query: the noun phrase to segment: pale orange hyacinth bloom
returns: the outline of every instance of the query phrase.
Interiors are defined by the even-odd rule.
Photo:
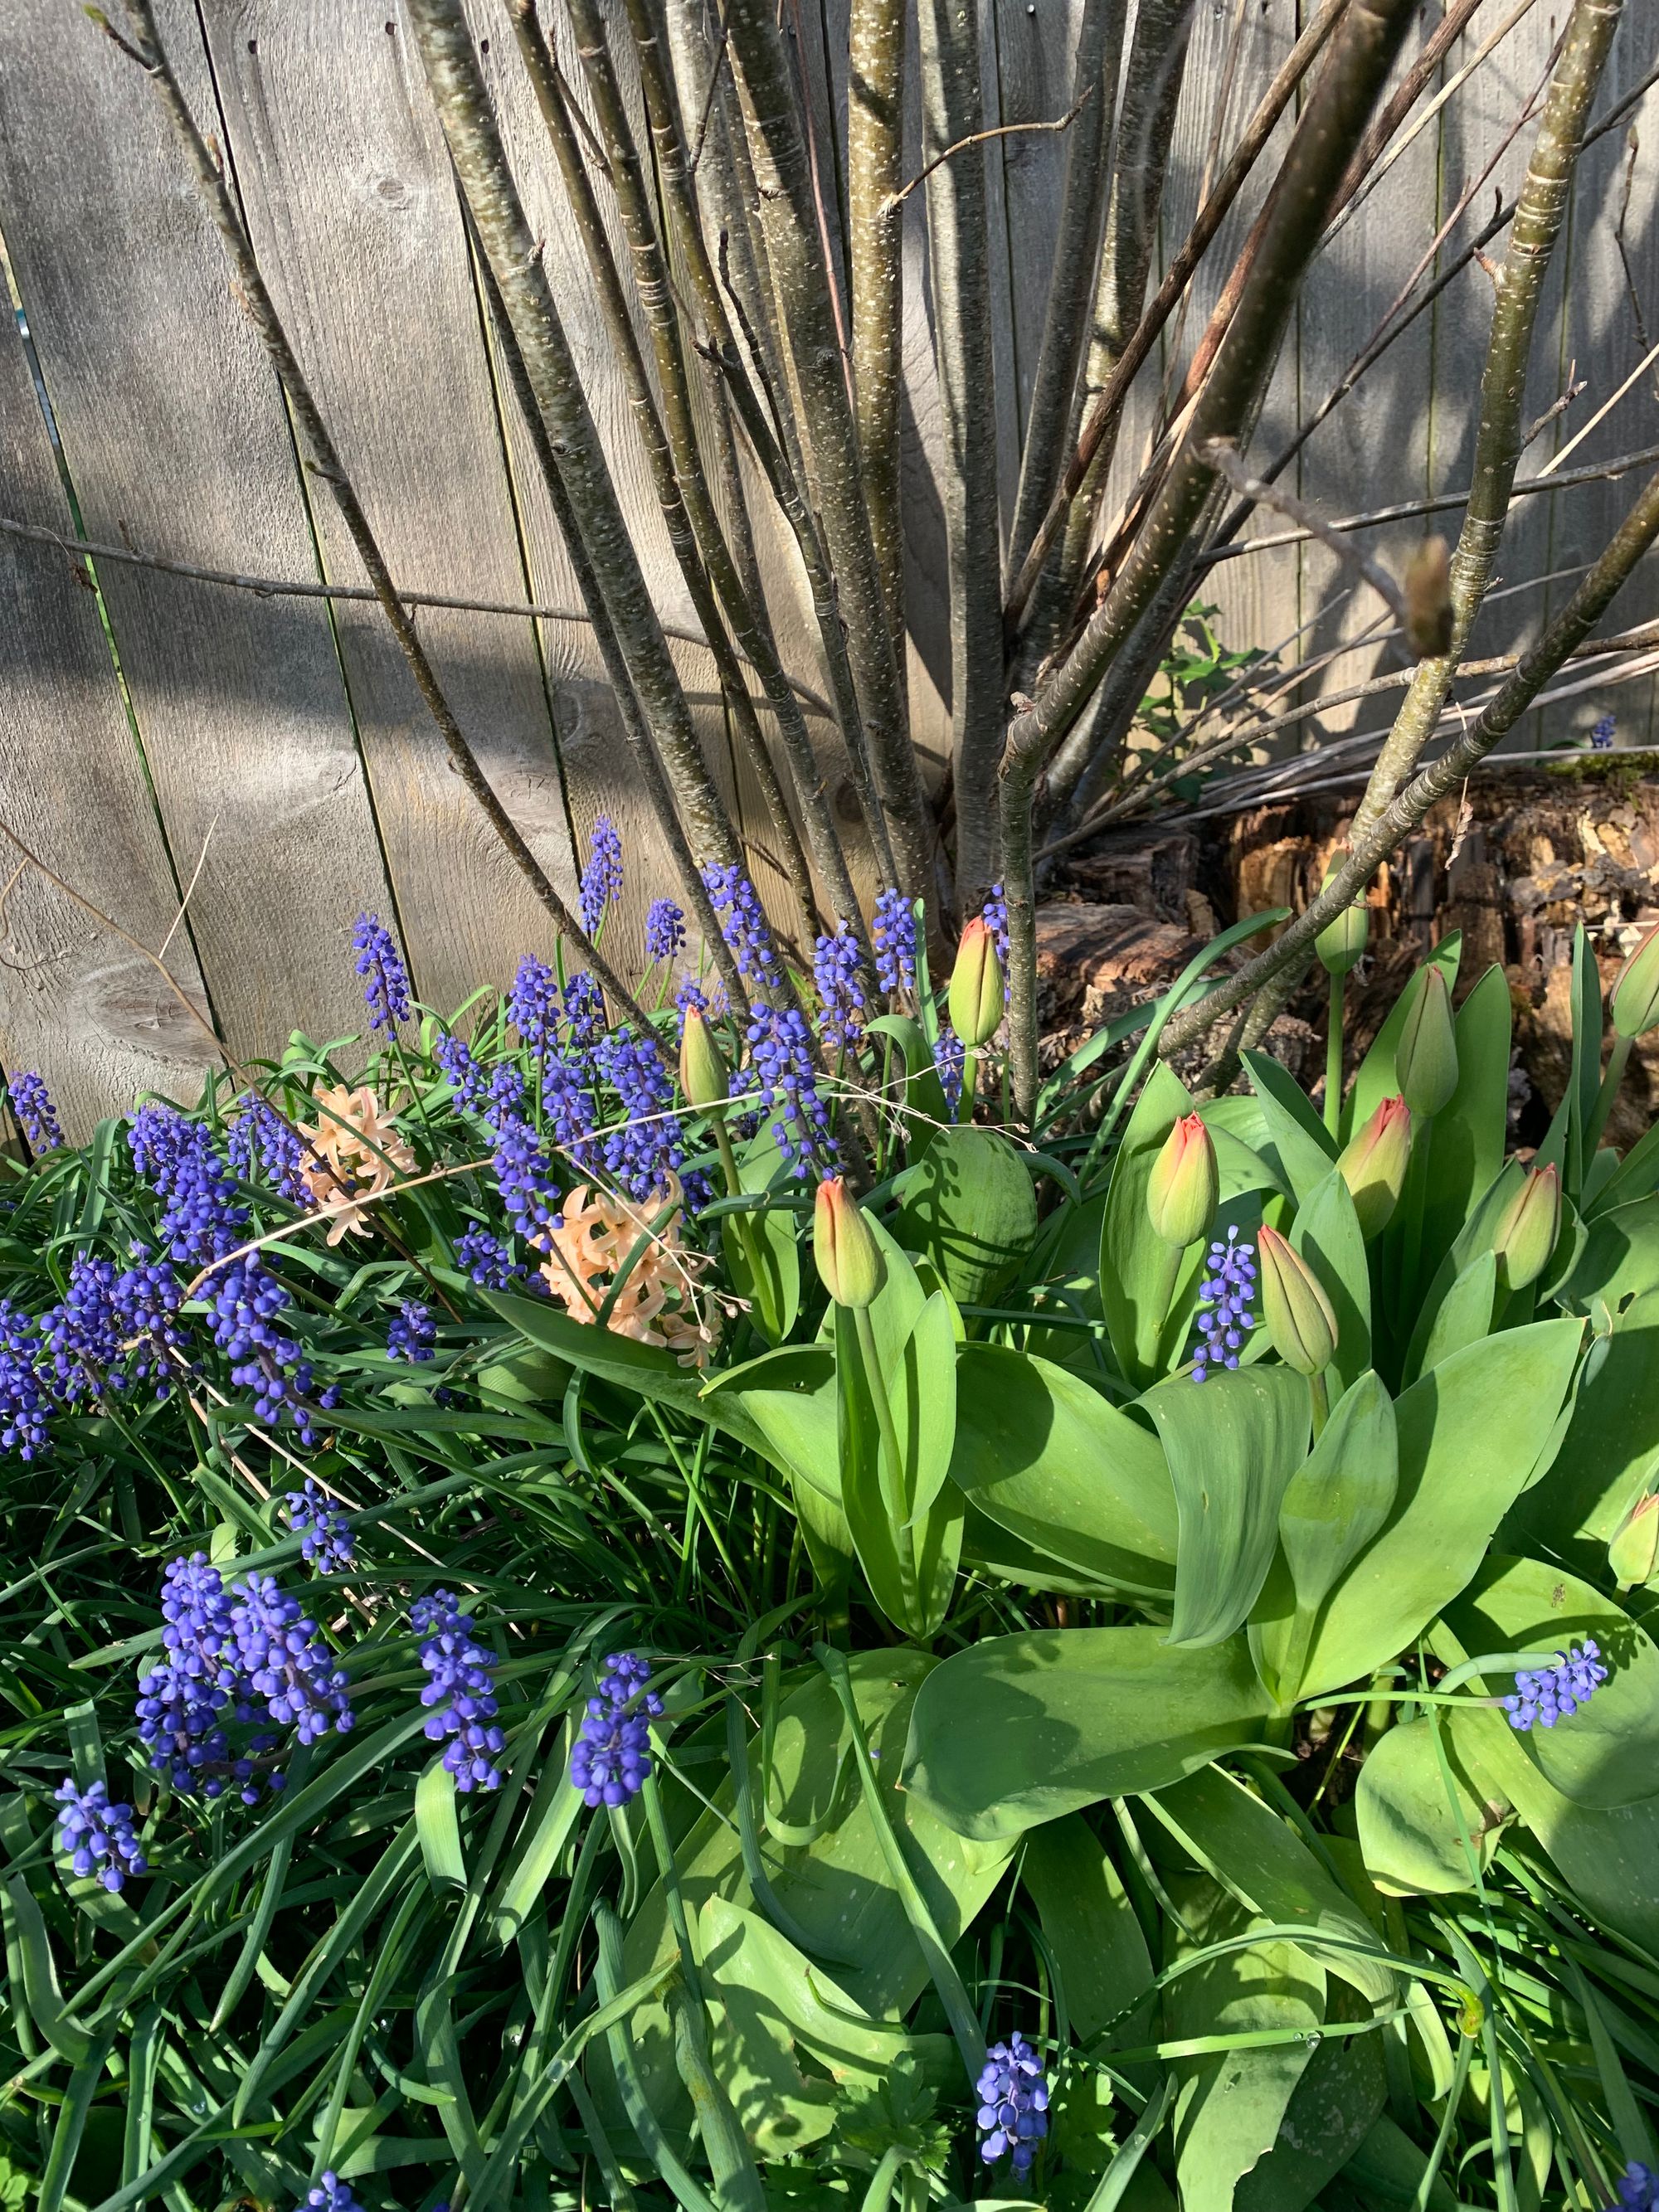
[[[662,1197],[635,1206],[623,1197],[586,1185],[574,1186],[561,1201],[562,1225],[549,1233],[550,1254],[540,1270],[550,1293],[577,1322],[595,1322],[617,1276],[643,1235],[650,1240],[634,1262],[606,1319],[611,1331],[673,1352],[684,1365],[705,1365],[714,1346],[716,1330],[697,1316],[694,1267],[699,1257],[681,1243],[680,1186],[673,1177]]]
[[[370,1212],[362,1202],[385,1191],[398,1176],[414,1171],[416,1158],[371,1088],[323,1087],[314,1095],[319,1115],[316,1123],[300,1131],[308,1149],[301,1172],[315,1206],[331,1221],[326,1241],[332,1248],[348,1233],[368,1234],[373,1224]]]

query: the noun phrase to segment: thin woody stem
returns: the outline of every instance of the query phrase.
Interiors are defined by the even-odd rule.
[[[1575,0],[1544,107],[1500,275],[1484,374],[1469,501],[1451,566],[1452,633],[1447,653],[1423,661],[1379,757],[1355,824],[1362,830],[1382,813],[1432,735],[1492,575],[1524,444],[1526,372],[1547,270],[1566,216],[1588,115],[1622,10],[1622,0]]]
[[[161,43],[149,0],[121,0],[131,40],[122,40],[151,78],[167,119],[186,156],[199,196],[220,234],[234,272],[238,297],[269,356],[283,387],[311,473],[329,487],[374,592],[459,773],[562,935],[576,945],[610,998],[639,1024],[641,1036],[654,1047],[656,1036],[642,1010],[565,903],[491,786],[441,685],[352,485],[268,291],[250,240],[217,164],[196,125]]]
[[[1564,609],[1522,660],[1474,723],[1432,766],[1420,772],[1361,830],[1356,823],[1351,856],[1270,949],[1166,1026],[1158,1046],[1163,1054],[1176,1052],[1306,957],[1316,935],[1362,894],[1374,871],[1420,823],[1434,804],[1447,797],[1516,725],[1559,668],[1590,633],[1638,563],[1659,538],[1659,474],[1650,479],[1621,527]]]
[[[896,660],[902,673],[905,652],[902,514],[900,475],[903,272],[900,215],[894,202],[902,168],[902,100],[907,9],[904,0],[852,0],[849,30],[847,147],[854,409],[874,552]]]

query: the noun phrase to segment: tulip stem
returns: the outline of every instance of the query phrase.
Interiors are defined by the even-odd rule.
[[[1162,1256],[1162,1270],[1154,1285],[1152,1311],[1155,1318],[1154,1365],[1164,1365],[1163,1352],[1172,1303],[1187,1247],[1171,1243],[1159,1237],[1158,1242]],[[1179,1338],[1169,1364],[1172,1367],[1179,1362],[1182,1347]]]
[[[1329,1005],[1325,1079],[1324,1116],[1327,1129],[1334,1139],[1339,1138],[1342,1101],[1344,1052],[1344,975],[1334,971],[1329,977]]]
[[[1632,1039],[1615,1034],[1607,1066],[1583,1139],[1582,1167],[1587,1174],[1623,1080],[1631,1053]]]
[[[881,1488],[893,1534],[905,1601],[913,1618],[907,1626],[914,1628],[919,1610],[913,1543],[904,1493],[904,1464],[868,1306],[853,1309],[857,1340],[878,1426],[881,1459],[878,1469]]]
[[[1312,1435],[1316,1443],[1324,1430],[1329,1413],[1329,1396],[1325,1371],[1320,1370],[1310,1376],[1308,1379],[1312,1415]]]

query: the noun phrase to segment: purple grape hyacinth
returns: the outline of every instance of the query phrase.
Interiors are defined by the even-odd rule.
[[[364,2212],[349,2184],[331,2170],[325,2170],[316,2185],[308,2191],[298,2212]]]
[[[966,1053],[963,1045],[948,1024],[942,1024],[932,1048],[933,1059],[939,1075],[948,1109],[954,1115],[960,1104],[963,1085]]]
[[[317,1437],[311,1415],[312,1370],[298,1343],[278,1323],[291,1304],[287,1290],[263,1264],[258,1253],[228,1262],[210,1280],[214,1340],[229,1361],[231,1381],[252,1393],[256,1420],[275,1428],[286,1411],[301,1440],[311,1446]]]
[[[811,1035],[798,1008],[777,1009],[757,1004],[745,1036],[758,1085],[758,1096],[754,1102],[763,1117],[774,1117],[780,1150],[797,1176],[805,1178],[816,1168],[830,1172],[837,1156],[831,1133],[829,1110],[817,1086],[817,1068]]]
[[[557,980],[552,967],[532,954],[521,957],[507,1002],[507,1018],[526,1048],[540,1055],[555,1042],[560,1004]]]
[[[1008,963],[1010,945],[1007,907],[1005,887],[1000,881],[992,885],[981,908],[981,917],[992,933],[999,959],[1006,970]]]
[[[703,869],[703,880],[721,926],[723,938],[732,953],[739,973],[751,988],[764,990],[779,987],[783,978],[775,948],[758,896],[751,881],[735,866],[713,865]]]
[[[62,1146],[65,1141],[46,1085],[38,1072],[25,1070],[8,1079],[8,1091],[14,1115],[32,1153],[36,1156]]]
[[[873,911],[872,934],[879,985],[889,994],[914,991],[915,981],[916,929],[913,905],[901,890],[888,888],[878,894]]]
[[[1590,735],[1591,747],[1596,750],[1607,750],[1613,747],[1616,729],[1616,717],[1609,712],[1601,717],[1593,726]]]
[[[298,1132],[270,1103],[258,1093],[250,1090],[238,1100],[227,1133],[227,1151],[232,1168],[246,1184],[256,1182],[256,1163],[263,1168],[266,1179],[279,1195],[301,1210],[310,1210],[315,1202],[302,1170],[308,1154]]]
[[[616,1093],[625,1118],[603,1133],[601,1142],[605,1170],[636,1200],[644,1200],[665,1189],[669,1176],[677,1174],[684,1158],[684,1129],[672,1108],[674,1088],[658,1054],[623,1027],[603,1038],[595,1058],[599,1071]]]
[[[305,1615],[299,1601],[281,1590],[272,1577],[255,1575],[233,1587],[231,1623],[238,1659],[250,1687],[264,1700],[270,1719],[281,1725],[293,1725],[301,1746],[315,1742],[331,1731],[345,1734],[354,1724],[345,1674],[337,1666],[315,1621]]]
[[[364,979],[364,995],[373,1029],[395,1035],[398,1023],[410,1019],[412,1012],[409,977],[405,965],[390,931],[381,922],[377,915],[361,913],[354,927],[353,944],[356,952],[356,972]]]
[[[651,1673],[648,1662],[635,1652],[608,1654],[595,1695],[587,1700],[586,1713],[570,1756],[570,1780],[589,1807],[625,1805],[637,1795],[651,1772],[648,1720],[663,1713],[662,1699],[650,1688]]]
[[[83,1877],[96,1874],[105,1889],[116,1893],[123,1888],[129,1875],[142,1875],[149,1869],[134,1830],[134,1809],[130,1803],[110,1802],[106,1784],[94,1780],[83,1792],[67,1778],[56,1792],[58,1849],[69,1855],[74,1875]]]
[[[127,1140],[133,1164],[164,1201],[161,1229],[171,1259],[197,1267],[225,1256],[245,1239],[249,1215],[237,1200],[228,1172],[215,1151],[210,1129],[162,1103],[152,1102],[141,1108],[130,1126]]]
[[[507,1289],[515,1275],[523,1272],[511,1259],[503,1241],[485,1229],[468,1230],[457,1238],[454,1249],[457,1264],[466,1273],[471,1281],[481,1287],[499,1290]]]
[[[1587,1638],[1582,1644],[1573,1644],[1564,1653],[1558,1652],[1554,1666],[1537,1670],[1521,1669],[1516,1674],[1516,1692],[1502,1700],[1511,1728],[1523,1733],[1537,1725],[1552,1729],[1559,1721],[1570,1718],[1589,1700],[1596,1689],[1608,1679],[1608,1669],[1601,1662],[1600,1647],[1593,1638]]]
[[[428,1309],[421,1301],[410,1298],[403,1301],[398,1313],[388,1325],[387,1355],[392,1360],[422,1364],[433,1360],[436,1327]]]
[[[1255,1325],[1252,1304],[1256,1280],[1254,1245],[1238,1242],[1237,1227],[1229,1227],[1226,1242],[1217,1240],[1209,1246],[1208,1273],[1201,1281],[1195,1324],[1200,1342],[1194,1348],[1192,1380],[1201,1383],[1212,1366],[1237,1369],[1244,1338]]]
[[[225,1719],[250,1722],[255,1715],[236,1645],[234,1601],[204,1553],[170,1561],[164,1571],[161,1598],[163,1661],[140,1678],[135,1709],[138,1736],[149,1749],[150,1767],[168,1778],[176,1790],[217,1798],[234,1780],[245,1803],[257,1802],[252,1759],[233,1756],[224,1729]]]
[[[1605,2212],[1659,2212],[1659,2172],[1639,2161],[1631,2161],[1616,2185],[1617,2197],[1614,2204],[1605,2209]]]
[[[1040,2143],[1048,2133],[1048,2087],[1042,2062],[1028,2040],[1017,2032],[1008,2042],[991,2045],[975,2086],[980,2157],[991,2165],[1008,2154],[1013,2175],[1023,2178],[1034,2163]]]
[[[495,1143],[494,1165],[504,1208],[517,1233],[533,1245],[557,1222],[557,1188],[554,1165],[530,1117],[525,1081],[514,1064],[501,1063],[492,1076],[484,1117]],[[563,1067],[556,1056],[553,1065]]]
[[[447,1741],[442,1763],[461,1793],[500,1789],[502,1778],[495,1762],[504,1749],[504,1735],[495,1719],[498,1708],[492,1685],[497,1654],[473,1638],[474,1620],[453,1593],[441,1589],[416,1601],[410,1613],[413,1629],[422,1638],[420,1662],[430,1679],[420,1695],[422,1705],[431,1708],[423,1729],[429,1741]]]
[[[842,922],[834,934],[819,934],[815,945],[814,975],[821,1007],[820,1030],[824,1044],[837,1051],[855,1046],[863,1033],[867,1004],[862,956],[858,940],[849,925]]]
[[[446,1033],[433,1045],[434,1058],[453,1087],[456,1106],[462,1111],[477,1111],[481,1107],[488,1092],[488,1077],[468,1045],[452,1033]]]
[[[26,1312],[11,1300],[0,1297],[0,1446],[27,1462],[50,1448],[51,1437],[46,1417],[51,1395],[36,1369],[41,1340]]]
[[[649,906],[645,928],[645,945],[647,960],[652,963],[673,960],[686,944],[685,918],[683,909],[670,897],[655,898]]]
[[[591,939],[596,936],[609,907],[621,898],[623,880],[622,846],[619,834],[609,815],[600,815],[595,821],[591,836],[589,862],[582,872],[580,888],[580,904],[584,930]]]
[[[286,1493],[284,1501],[289,1525],[300,1536],[302,1556],[319,1576],[343,1573],[356,1559],[356,1540],[340,1507],[307,1475],[301,1490]]]

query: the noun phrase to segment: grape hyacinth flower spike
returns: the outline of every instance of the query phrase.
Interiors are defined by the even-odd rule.
[[[318,2184],[308,2191],[299,2212],[364,2212],[349,2184],[331,2170],[323,2172]]]
[[[1254,1246],[1237,1241],[1237,1228],[1230,1226],[1225,1243],[1217,1240],[1209,1246],[1208,1272],[1200,1283],[1196,1326],[1200,1341],[1194,1348],[1192,1380],[1201,1383],[1212,1366],[1237,1369],[1241,1348],[1255,1320],[1252,1304],[1256,1280]]]
[[[913,906],[902,891],[890,888],[880,892],[875,902],[872,931],[879,986],[889,994],[914,991],[915,981],[916,934]]]
[[[353,931],[356,972],[364,979],[364,995],[373,1030],[384,1030],[394,1036],[398,1024],[410,1018],[412,1011],[409,975],[392,934],[374,914],[361,913]]]
[[[570,1756],[570,1780],[589,1807],[625,1805],[637,1795],[651,1772],[648,1718],[662,1714],[662,1699],[650,1688],[650,1665],[637,1653],[609,1654],[595,1695],[587,1701],[586,1713]]]
[[[1559,1721],[1571,1717],[1609,1677],[1595,1639],[1588,1637],[1582,1644],[1573,1644],[1564,1653],[1557,1653],[1555,1665],[1538,1670],[1520,1669],[1516,1673],[1516,1692],[1502,1700],[1511,1728],[1522,1733],[1537,1725],[1552,1729]]]
[[[121,1891],[129,1875],[142,1875],[149,1869],[134,1831],[134,1814],[131,1804],[110,1802],[106,1784],[92,1782],[83,1792],[67,1778],[56,1792],[58,1848],[69,1856],[74,1875],[83,1877],[96,1874],[105,1889],[113,1893]]]
[[[988,2165],[1008,2154],[1012,2173],[1020,2179],[1029,2172],[1048,2130],[1048,2088],[1043,2063],[1029,2041],[1017,2032],[1009,2042],[991,2045],[975,2086],[980,2156]]]
[[[647,960],[652,963],[673,960],[684,947],[686,941],[685,920],[683,909],[670,897],[655,898],[648,908],[645,929],[645,945]]]
[[[398,1314],[392,1318],[388,1327],[387,1352],[389,1359],[418,1364],[430,1362],[434,1357],[436,1328],[428,1308],[420,1301],[413,1298],[403,1300]]]
[[[1640,2161],[1631,2161],[1616,2185],[1617,2194],[1615,2203],[1605,2209],[1605,2212],[1659,2212],[1659,2172]]]
[[[592,831],[588,864],[582,872],[580,888],[580,904],[584,930],[591,939],[596,936],[609,906],[620,899],[623,887],[623,858],[620,836],[608,814],[597,817]]]
[[[8,1080],[8,1090],[14,1114],[32,1153],[38,1155],[63,1146],[64,1139],[46,1085],[37,1071],[21,1071]]]
[[[500,1789],[502,1778],[495,1762],[504,1749],[504,1735],[495,1718],[499,1707],[492,1687],[497,1654],[473,1638],[474,1620],[452,1592],[441,1589],[416,1601],[411,1610],[411,1624],[422,1640],[419,1660],[429,1680],[421,1693],[421,1703],[430,1709],[423,1731],[429,1741],[447,1742],[442,1762],[460,1793]]]
[[[289,1527],[301,1537],[301,1554],[318,1575],[342,1573],[356,1560],[356,1539],[337,1504],[319,1489],[313,1478],[307,1477],[301,1490],[286,1493],[284,1502]]]

